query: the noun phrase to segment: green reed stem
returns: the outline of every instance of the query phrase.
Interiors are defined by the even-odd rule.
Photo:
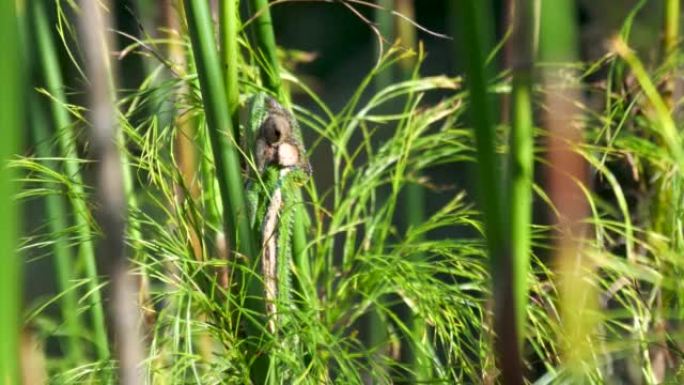
[[[513,20],[514,26],[512,44],[513,86],[511,97],[511,133],[510,178],[511,184],[508,205],[510,218],[509,233],[513,263],[513,285],[515,304],[518,345],[521,350],[524,341],[527,305],[527,278],[530,260],[531,229],[533,188],[534,138],[532,108],[532,90],[533,46],[531,22],[532,18],[532,3],[528,0],[516,0]]]
[[[379,31],[384,38],[391,43],[395,40],[395,26],[394,17],[391,13],[394,0],[378,0],[378,5],[383,9],[376,9],[374,19]],[[377,90],[381,90],[392,84],[393,80],[393,72],[394,66],[388,66],[383,70],[378,72],[375,78],[375,85]],[[383,46],[376,46],[376,55],[380,55],[383,51]],[[376,45],[384,43],[377,41]]]
[[[680,0],[666,0],[665,4],[664,48],[666,57],[672,57],[676,52],[679,42],[680,9]]]
[[[247,257],[254,258],[257,254],[256,247],[249,228],[247,208],[241,177],[240,168],[231,120],[227,108],[226,93],[222,87],[224,83],[221,75],[218,57],[214,41],[210,14],[207,6],[204,2],[197,0],[186,0],[185,5],[194,54],[197,67],[209,131],[211,144],[220,190],[221,198],[224,205],[224,218],[226,229],[230,229],[231,240],[237,240],[237,249]]]
[[[45,202],[49,228],[54,237],[54,253],[55,257],[58,283],[63,294],[61,308],[64,323],[67,334],[66,354],[73,365],[80,362],[83,356],[82,346],[78,338],[82,331],[78,311],[78,302],[77,291],[72,289],[75,269],[72,262],[73,256],[64,235],[68,225],[67,221],[68,213],[62,195],[48,194],[45,198]],[[55,159],[59,156],[53,153],[50,144],[51,136],[49,130],[49,125],[40,109],[40,103],[37,95],[31,95],[30,102],[31,116],[34,120],[31,125],[32,133],[35,143],[36,155],[41,158],[46,158],[45,162],[48,167],[56,171],[59,167],[58,162],[50,159]],[[40,54],[51,50],[45,46],[52,44],[43,1],[33,1],[32,6],[32,12],[37,45]],[[60,186],[53,184],[49,187],[55,191],[60,191]],[[43,73],[48,70],[43,64]]]
[[[239,159],[230,114],[226,108],[227,98],[220,67],[208,4],[202,0],[184,0],[189,32],[191,38],[193,54],[197,69],[215,166],[223,209],[223,220],[227,238],[238,253],[248,258],[250,266],[257,266],[255,260],[259,255],[249,224],[248,210],[241,176]],[[252,377],[256,383],[263,383],[269,363],[264,359],[258,361],[252,368]],[[263,297],[254,279],[249,279],[247,286],[251,298]],[[247,306],[257,314],[263,314],[266,308],[258,301],[248,301]],[[257,331],[249,321],[247,331],[258,338]]]
[[[3,208],[0,212],[0,225],[3,229],[0,233],[0,256],[2,263],[0,274],[0,383],[8,385],[21,383],[19,338],[21,334],[21,291],[22,261],[17,251],[21,226],[19,208],[15,196],[19,189],[15,170],[8,167],[9,161],[20,152],[23,124],[23,73],[22,69],[17,15],[14,1],[2,1],[0,5],[0,48],[7,57],[0,61],[0,115],[0,120],[3,125],[3,138],[0,142],[0,199],[3,203]]]
[[[268,0],[250,0],[252,11],[257,17],[255,23],[256,40],[260,57],[259,61],[262,81],[266,88],[274,92],[283,103],[289,108],[289,98],[283,89],[280,77],[280,64],[277,55],[277,50],[275,37],[271,15],[268,3]]]
[[[57,193],[62,189],[58,184],[52,183],[44,186],[54,192],[45,196],[45,205],[47,222],[49,233],[53,239],[53,251],[55,259],[57,282],[62,293],[60,309],[64,320],[64,325],[67,335],[66,347],[65,352],[71,364],[78,364],[83,359],[83,351],[79,336],[82,332],[81,322],[78,313],[78,292],[73,287],[75,269],[72,261],[73,257],[66,238],[68,212],[62,195]],[[59,168],[58,162],[51,160],[58,157],[52,150],[50,144],[51,136],[49,130],[49,124],[45,119],[44,113],[40,109],[40,105],[37,95],[32,95],[30,99],[31,121],[31,129],[35,146],[35,153],[39,158],[43,158],[45,165],[55,172]]]
[[[238,0],[221,0],[219,4],[220,9],[219,16],[221,62],[225,84],[228,107],[232,122],[234,135],[235,139],[239,137],[239,123],[238,119],[239,99],[238,73],[239,57],[238,32],[240,22],[238,12]]]
[[[73,211],[76,228],[79,236],[79,258],[85,266],[87,278],[94,339],[98,358],[104,361],[110,357],[109,343],[107,337],[104,313],[97,270],[91,230],[89,209],[87,205],[83,182],[79,165],[79,160],[77,148],[76,130],[66,108],[67,100],[64,90],[64,85],[57,55],[41,1],[36,1],[35,11],[37,40],[39,53],[38,57],[47,90],[53,98],[51,105],[53,123],[56,128],[60,153],[64,158],[64,167],[67,174],[71,178],[69,197]]]
[[[505,227],[502,191],[503,181],[496,151],[496,134],[492,116],[494,109],[486,88],[488,76],[485,61],[485,55],[488,44],[487,37],[492,35],[486,26],[486,4],[478,0],[464,0],[459,2],[458,10],[461,41],[464,51],[461,57],[465,62],[468,89],[470,94],[470,120],[475,131],[477,157],[480,206],[483,212],[484,225],[490,260],[494,302],[494,314],[495,348],[497,363],[502,374],[502,382],[506,384],[523,384],[521,359],[519,353],[516,320],[516,297],[512,294],[513,269],[507,231]]]
[[[425,220],[426,191],[424,187],[417,183],[407,183],[405,187],[405,210],[406,220],[409,228],[420,226]],[[410,362],[415,382],[429,381],[432,377],[433,373],[432,361],[419,349],[411,348],[410,353]],[[414,25],[403,20],[397,24],[397,36],[403,46],[416,51],[418,47],[416,29]],[[401,59],[398,63],[399,75],[402,81],[420,78],[416,66],[416,56]],[[428,326],[421,317],[415,316],[410,322],[414,336],[417,341],[427,341]],[[396,11],[410,19],[415,20],[415,7],[414,0],[395,0]],[[408,104],[413,102],[415,95],[411,92],[408,96]],[[425,258],[424,253],[416,253],[415,258],[421,260]],[[417,174],[413,176],[417,179],[421,176]]]

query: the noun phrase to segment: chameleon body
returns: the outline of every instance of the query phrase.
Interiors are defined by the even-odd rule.
[[[311,171],[298,130],[297,123],[289,112],[274,100],[266,95],[258,94],[252,99],[246,136],[253,155],[253,160],[247,189],[252,228],[259,236],[262,248],[261,264],[269,332],[275,334],[285,326],[288,312],[293,307],[291,295],[292,287],[290,269],[292,261],[292,234],[294,222],[294,212],[293,207],[297,202],[296,188],[306,181]]]

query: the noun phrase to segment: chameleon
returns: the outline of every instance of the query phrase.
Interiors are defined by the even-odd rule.
[[[247,145],[252,155],[252,161],[249,169],[247,185],[247,193],[252,230],[258,235],[261,243],[261,271],[264,284],[265,311],[268,318],[267,329],[274,335],[285,326],[285,315],[294,307],[291,295],[293,285],[289,268],[292,262],[292,237],[294,222],[294,212],[293,207],[299,200],[298,187],[307,181],[312,172],[310,163],[307,158],[297,123],[289,111],[268,95],[260,93],[252,98],[246,130]]]

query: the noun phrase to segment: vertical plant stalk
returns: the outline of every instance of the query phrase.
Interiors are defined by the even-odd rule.
[[[517,5],[516,0],[502,0],[501,10],[502,9],[500,17],[502,28],[502,38],[505,42],[502,51],[502,69],[513,69],[513,64],[514,46],[512,34],[514,34],[515,24],[514,18],[516,14]],[[511,123],[511,117],[510,115],[512,108],[510,99],[514,96],[512,94],[504,94],[500,96],[500,102],[499,106],[501,114],[501,124],[507,125]]]
[[[77,291],[74,287],[74,275],[75,269],[72,262],[73,256],[64,235],[69,226],[67,222],[68,214],[63,196],[58,193],[63,187],[55,183],[51,183],[44,186],[54,192],[45,196],[44,202],[48,229],[54,240],[52,250],[54,254],[57,280],[61,294],[60,308],[66,333],[65,355],[71,365],[77,366],[83,358],[82,346],[78,336],[82,334],[82,325],[79,317]],[[37,95],[31,95],[29,108],[31,115],[30,125],[35,146],[35,156],[44,159],[44,165],[57,173],[58,167],[57,162],[50,160],[59,157],[50,149],[50,139],[49,125],[41,108]]]
[[[679,41],[680,15],[680,0],[665,0],[664,27],[663,47],[664,63],[672,69],[667,76],[663,85],[664,91],[664,100],[671,110],[674,105],[673,95],[674,95],[676,83],[676,73],[677,57]]]
[[[24,75],[22,70],[17,15],[14,1],[2,1],[0,5],[0,49],[9,56],[0,62],[0,116],[3,127],[3,138],[0,142],[0,200],[4,205],[0,213],[0,226],[4,227],[0,234],[0,257],[3,265],[0,271],[0,342],[0,385],[12,385],[21,383],[19,337],[21,333],[21,289],[22,261],[18,252],[20,223],[19,209],[16,198],[19,188],[14,169],[7,167],[11,159],[20,152],[21,138],[24,127],[22,123],[23,79]]]
[[[259,255],[249,224],[249,213],[242,181],[236,140],[229,112],[226,108],[227,100],[212,26],[212,22],[208,6],[204,0],[185,0],[185,11],[200,85],[216,172],[223,209],[222,217],[227,239],[237,252],[249,261],[246,267],[253,271],[257,271],[257,260]],[[256,279],[245,273],[240,283],[248,288],[248,296],[247,307],[256,314],[264,315],[265,309],[263,302],[255,299],[262,297],[262,291]],[[254,382],[259,384],[264,382],[268,366],[268,356],[262,355],[255,360],[250,372]],[[256,340],[260,339],[262,325],[257,326],[247,320],[247,333]],[[250,344],[251,354],[256,356],[258,347]]]
[[[198,174],[198,161],[197,146],[195,142],[197,134],[196,121],[184,110],[177,110],[174,117],[177,130],[174,141],[174,148],[178,166],[184,188],[176,185],[176,200],[181,205],[184,199],[189,199],[198,203],[202,193],[200,186],[200,178]],[[186,50],[183,43],[179,38],[186,31],[181,22],[185,17],[182,0],[164,0],[164,24],[168,31],[168,36],[169,41],[167,54],[174,65],[174,70],[182,76],[187,76],[188,70],[188,62],[186,56]],[[193,255],[197,260],[201,260],[203,252],[202,242],[195,228],[189,227],[189,240]],[[189,93],[189,86],[183,84],[175,95],[176,102],[181,104],[185,95]]]
[[[85,268],[88,281],[89,303],[95,345],[98,359],[104,362],[110,358],[110,353],[106,330],[102,300],[99,288],[100,284],[97,272],[94,247],[90,224],[90,216],[80,170],[75,128],[66,108],[67,101],[56,51],[52,41],[45,17],[40,15],[43,5],[42,1],[36,1],[34,14],[39,54],[39,59],[47,90],[54,100],[50,103],[52,117],[57,133],[60,154],[64,157],[64,170],[71,180],[69,186],[70,190],[68,195],[74,215],[75,226],[79,237],[78,256]]]
[[[510,56],[513,74],[511,100],[510,168],[510,183],[508,207],[510,217],[509,224],[509,233],[513,263],[513,287],[516,306],[516,322],[519,348],[521,353],[524,341],[528,290],[527,279],[530,260],[531,229],[533,188],[534,148],[534,140],[532,106],[532,93],[533,47],[531,22],[532,18],[532,5],[530,0],[513,0],[511,4],[514,8],[512,17],[513,33],[510,48]]]
[[[591,359],[591,336],[595,325],[594,318],[597,295],[593,291],[591,280],[592,264],[584,253],[583,238],[588,229],[583,221],[588,215],[588,205],[581,186],[588,186],[587,166],[582,156],[575,151],[582,142],[582,128],[579,120],[581,96],[576,85],[568,84],[568,72],[548,69],[543,75],[547,92],[545,100],[547,112],[544,120],[548,131],[547,156],[549,165],[547,178],[549,197],[559,213],[556,222],[556,241],[554,247],[554,258],[557,265],[562,327],[561,348],[563,363],[568,369],[573,383],[583,383],[586,379],[587,360]],[[542,61],[556,63],[574,63],[578,58],[577,48],[578,36],[575,14],[575,3],[571,0],[556,0],[552,2],[542,2],[540,54]],[[576,72],[571,78],[577,80]]]
[[[480,0],[465,0],[458,2],[460,35],[464,50],[462,57],[464,58],[470,99],[470,110],[469,115],[475,131],[477,157],[480,206],[482,208],[485,232],[490,259],[494,302],[494,314],[495,348],[497,363],[502,375],[501,381],[505,384],[523,384],[522,365],[519,353],[516,320],[516,298],[513,294],[513,283],[512,264],[507,231],[504,226],[503,196],[503,180],[496,153],[496,138],[495,127],[491,118],[494,110],[487,92],[487,77],[484,56],[488,41],[485,36],[491,36],[491,32],[485,26],[485,5]]]
[[[364,343],[368,346],[375,350],[367,359],[377,361],[382,359],[381,355],[385,355],[389,352],[387,346],[392,344],[388,342],[388,334],[382,318],[376,308],[380,306],[373,306],[369,309],[367,317],[364,321]],[[390,13],[394,8],[395,0],[378,0],[378,5],[383,8],[375,9],[375,22],[378,26],[378,30],[384,39],[377,39],[375,48],[377,57],[381,57],[384,51],[385,40],[393,43],[396,35],[395,30],[394,16]],[[395,65],[387,65],[383,70],[378,72],[374,80],[376,90],[380,91],[385,88],[391,86],[395,80]],[[382,365],[379,365],[373,370],[378,371],[383,371],[382,375],[387,376],[387,368]],[[377,301],[382,302],[386,302],[387,298],[378,298]],[[385,138],[378,138],[382,141]]]
[[[408,183],[405,187],[405,213],[408,227],[416,227],[422,224],[425,218],[425,190],[423,186],[417,183]],[[409,348],[410,362],[415,382],[422,382],[429,381],[433,374],[432,362],[420,348]],[[412,24],[402,20],[397,26],[397,35],[402,45],[416,51],[418,47],[416,27]],[[399,76],[402,81],[410,80],[418,75],[417,73],[415,56],[404,58],[398,62]],[[427,325],[423,319],[417,315],[410,321],[414,338],[429,347],[429,342]],[[411,20],[415,20],[415,11],[414,0],[395,0],[396,6],[396,12]],[[415,98],[412,92],[408,97],[407,106]],[[420,253],[414,256],[420,260],[424,259],[424,254]],[[417,181],[421,176],[417,173],[414,176]]]
[[[262,81],[266,88],[272,91],[276,94],[278,100],[285,103],[285,107],[289,107],[289,100],[288,95],[284,92],[280,76],[280,66],[277,54],[277,50],[271,15],[268,3],[268,0],[250,0],[250,4],[255,15],[257,15],[255,29],[256,39],[260,56],[260,69]]]
[[[68,227],[67,219],[68,213],[62,195],[50,194],[45,197],[46,210],[48,215],[50,232],[57,235],[54,244],[54,253],[56,261],[57,277],[63,296],[61,307],[64,323],[68,336],[66,346],[66,354],[74,366],[84,357],[79,336],[82,331],[78,311],[78,304],[77,291],[72,289],[75,269],[72,262],[73,256],[63,234]],[[61,75],[49,29],[48,21],[43,1],[38,0],[31,3],[32,11],[33,28],[42,75],[47,84],[48,91],[55,98],[64,97],[63,92],[60,96],[52,92],[61,87]],[[50,148],[50,141],[49,124],[44,118],[37,95],[31,97],[31,116],[42,121],[33,121],[31,126],[34,139],[36,143],[36,155],[41,158],[57,158]],[[68,123],[68,115],[57,118],[60,113],[56,113],[55,108],[63,111],[63,107],[55,105],[64,99],[58,99],[50,102],[53,110],[53,124],[55,128],[60,128],[59,124]],[[59,165],[57,161],[46,161],[48,166],[57,172]],[[54,190],[59,192],[59,186],[53,186]]]
[[[661,254],[671,252],[675,255],[681,255],[677,242],[676,225],[679,216],[680,194],[678,186],[681,182],[680,174],[676,173],[671,177],[667,177],[667,171],[660,170],[661,176],[656,180],[655,193],[654,228],[656,232],[664,235],[673,240],[668,244],[669,250],[665,250],[665,245],[654,253],[657,260]],[[662,97],[670,115],[676,116],[676,100],[677,76],[680,17],[680,0],[665,0],[663,50],[663,64],[668,70],[662,85]],[[660,287],[657,292],[654,327],[658,343],[652,349],[652,361],[654,381],[661,384],[665,378],[668,358],[669,354],[667,346],[667,309],[671,306],[676,309],[683,301],[674,299],[677,293]],[[658,165],[652,165],[657,169]]]
[[[394,0],[378,0],[378,4],[381,8],[374,9],[375,14],[374,18],[380,33],[387,41],[394,42],[395,28],[394,17],[391,13],[393,6]],[[393,80],[393,70],[394,66],[387,66],[387,68],[377,73],[375,80],[375,85],[377,90],[381,90],[392,84]],[[382,45],[385,43],[381,40],[377,40],[376,55],[379,56],[384,51]]]
[[[223,215],[225,227],[231,240],[236,240],[237,250],[248,258],[256,258],[257,253],[254,241],[249,226],[247,206],[241,178],[240,167],[231,120],[228,112],[225,107],[227,103],[215,44],[211,27],[211,19],[207,5],[201,0],[186,0],[185,5],[189,30],[191,38],[209,130],[210,138],[224,211]]]
[[[79,27],[85,59],[85,67],[89,82],[88,94],[91,150],[97,164],[96,175],[96,197],[98,210],[97,215],[102,232],[100,243],[101,255],[107,265],[112,284],[111,320],[113,334],[117,348],[119,375],[119,383],[126,385],[143,384],[143,371],[140,366],[144,358],[139,327],[140,323],[135,281],[128,271],[128,262],[125,256],[126,205],[124,173],[124,164],[119,152],[120,137],[113,97],[114,71],[108,57],[110,44],[108,34],[111,25],[108,15],[104,14],[98,2],[84,1],[81,5],[81,16],[79,20]]]
[[[238,79],[239,51],[238,36],[240,23],[238,9],[238,0],[220,0],[219,5],[219,33],[221,64],[228,108],[233,130],[233,136],[238,144],[240,142],[239,115],[239,83]],[[230,273],[227,266],[219,272],[221,285],[226,288],[230,285],[229,280]],[[228,246],[225,241],[225,235],[223,238],[223,249],[219,248],[219,253],[223,258],[228,259]],[[217,244],[221,242],[217,238]],[[229,304],[230,300],[225,302]]]
[[[225,84],[227,103],[233,127],[233,135],[236,139],[239,138],[239,123],[238,119],[239,101],[239,87],[238,76],[239,54],[238,34],[240,22],[238,12],[238,0],[220,0],[219,7],[220,46],[221,62]]]

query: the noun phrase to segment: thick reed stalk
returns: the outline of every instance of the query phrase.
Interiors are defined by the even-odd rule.
[[[376,9],[374,19],[379,31],[384,38],[391,43],[395,40],[395,28],[394,17],[391,13],[393,6],[394,0],[378,0],[378,5],[383,9]],[[375,85],[377,90],[381,90],[392,84],[393,80],[393,72],[394,66],[387,66],[387,68],[377,74],[375,78]],[[380,55],[384,51],[382,46],[376,46],[376,55]],[[383,44],[383,42],[379,41],[375,44]]]
[[[232,135],[233,129],[229,113],[225,107],[227,103],[223,80],[221,75],[219,61],[211,27],[211,19],[208,7],[204,2],[197,0],[185,0],[185,6],[194,55],[197,67],[209,131],[212,150],[216,165],[215,165],[225,211],[224,215],[225,227],[237,246],[238,251],[250,258],[255,258],[257,253],[254,241],[249,227],[247,207],[241,178],[239,158],[237,153],[235,139]]]
[[[238,12],[238,0],[220,0],[219,4],[220,10],[219,15],[221,64],[224,78],[228,107],[232,122],[234,134],[234,138],[239,138],[239,124],[238,120],[239,98],[238,75],[239,55],[238,34],[240,23]]]
[[[523,384],[522,364],[519,352],[516,321],[516,298],[513,294],[513,271],[507,231],[504,225],[503,192],[503,181],[496,151],[496,135],[492,117],[494,109],[491,103],[491,96],[487,92],[487,75],[485,63],[485,56],[488,45],[487,36],[493,35],[485,26],[486,3],[477,0],[464,0],[459,2],[458,9],[461,42],[464,50],[462,57],[465,62],[467,84],[470,95],[470,110],[469,115],[475,131],[477,157],[480,206],[483,212],[484,226],[490,259],[494,301],[494,315],[495,347],[497,363],[502,375],[501,381],[506,384]]]
[[[277,56],[277,50],[271,15],[268,3],[268,0],[250,0],[250,4],[252,9],[253,14],[258,15],[255,21],[256,25],[255,29],[259,55],[259,59],[262,81],[266,88],[274,92],[278,97],[281,102],[286,102],[285,105],[289,105],[289,97],[284,91],[280,77],[280,65]]]
[[[557,266],[561,316],[562,320],[561,348],[563,364],[567,367],[572,383],[583,383],[586,379],[586,368],[591,356],[591,337],[595,323],[596,296],[591,280],[592,264],[585,254],[584,238],[588,229],[584,222],[588,214],[588,204],[581,187],[589,187],[588,167],[581,155],[574,150],[583,142],[580,114],[581,95],[577,86],[567,79],[578,76],[570,72],[549,69],[543,73],[545,84],[548,90],[545,101],[547,111],[544,121],[548,132],[547,157],[549,165],[547,177],[548,194],[558,213],[556,220],[556,241],[554,245],[554,258]],[[574,0],[556,0],[552,2],[542,2],[540,51],[541,61],[553,63],[574,63],[578,58],[578,33]]]
[[[530,260],[531,229],[533,186],[534,138],[532,108],[532,78],[533,60],[532,51],[533,47],[531,22],[532,18],[532,5],[530,0],[515,0],[512,4],[515,8],[513,14],[513,36],[510,46],[511,61],[513,73],[513,82],[511,101],[510,173],[510,183],[508,207],[510,217],[509,224],[509,233],[513,263],[513,287],[516,306],[516,322],[519,348],[522,348],[525,331],[527,299],[527,278]]]
[[[223,220],[227,238],[235,250],[249,261],[249,267],[254,270],[258,269],[257,259],[259,255],[249,224],[249,216],[242,181],[236,140],[229,112],[226,108],[227,102],[217,49],[212,28],[212,21],[207,3],[202,0],[185,0],[185,9],[195,62],[198,74],[211,145],[223,208]],[[255,383],[263,383],[266,375],[268,366],[267,357],[262,356],[251,368],[251,375]],[[255,279],[245,273],[250,298],[259,298],[263,296]],[[264,314],[265,308],[261,301],[249,300],[246,305],[257,314]],[[251,337],[259,338],[261,328],[248,321],[247,330]]]
[[[680,0],[665,0],[664,27],[663,50],[665,61],[670,65],[674,65],[676,60],[676,55],[678,50],[679,42],[680,16]]]
[[[102,8],[108,4],[101,5],[97,2],[86,1],[82,5],[82,12],[79,19],[79,30],[82,43],[86,73],[89,81],[87,92],[89,112],[91,152],[96,164],[94,201],[97,208],[96,217],[102,230],[102,235],[99,240],[100,256],[106,264],[111,283],[110,317],[112,333],[116,346],[118,362],[119,382],[124,385],[137,385],[143,383],[143,371],[141,365],[145,357],[140,330],[140,309],[138,305],[136,283],[128,269],[125,240],[127,215],[127,202],[131,195],[130,186],[126,186],[125,173],[128,167],[120,152],[119,145],[123,144],[115,106],[115,66],[109,59],[110,36],[111,24],[109,16]]]
[[[17,13],[14,1],[2,1],[0,5],[0,50],[8,56],[0,62],[0,120],[3,125],[3,138],[0,142],[0,201],[4,203],[0,213],[0,225],[3,229],[0,233],[0,256],[2,263],[0,274],[0,384],[5,385],[19,384],[21,380],[20,369],[19,337],[21,333],[21,289],[22,261],[18,252],[20,223],[19,209],[15,196],[19,189],[15,171],[8,167],[9,161],[20,152],[22,132],[25,128],[23,121],[23,68],[21,62]]]
[[[239,114],[239,81],[238,77],[239,55],[239,46],[238,42],[240,22],[238,10],[238,0],[219,0],[219,35],[221,64],[228,108],[233,128],[233,136],[238,144],[240,141]],[[227,259],[228,247],[224,239],[217,238],[217,246],[219,254]],[[229,269],[226,267],[219,272],[220,281],[223,287],[229,287]],[[226,301],[228,305],[231,301]]]
[[[50,233],[55,234],[54,249],[58,283],[63,295],[61,306],[65,329],[67,333],[66,354],[73,364],[79,363],[84,355],[79,337],[82,331],[81,324],[78,314],[78,303],[77,291],[72,289],[75,269],[72,262],[73,256],[65,238],[62,234],[66,231],[68,214],[63,196],[55,194],[50,194],[45,197],[46,209]],[[33,26],[41,70],[50,92],[55,89],[57,85],[61,84],[59,71],[46,13],[43,1],[37,0],[31,3]],[[31,125],[37,156],[46,159],[55,159],[59,156],[53,153],[50,145],[51,135],[49,131],[50,124],[44,120],[43,112],[39,111],[40,107],[40,102],[37,95],[31,95],[31,116],[36,119]],[[59,167],[59,163],[53,160],[46,160],[47,166],[56,171]],[[53,126],[58,127],[59,122],[53,119]],[[54,190],[59,192],[59,186],[53,186]],[[50,103],[57,104],[57,100]]]
[[[424,187],[417,183],[408,183],[405,187],[405,214],[408,227],[416,227],[424,223],[425,215],[426,193]],[[414,381],[419,382],[429,381],[432,377],[433,373],[431,360],[419,349],[409,349],[410,363],[414,377]],[[403,46],[418,51],[418,46],[416,29],[414,25],[403,20],[397,24],[397,36]],[[398,62],[399,76],[402,81],[410,80],[418,75],[416,67],[416,56],[404,58]],[[415,339],[429,345],[428,330],[427,325],[422,318],[416,316],[410,322]],[[397,12],[415,21],[415,9],[414,0],[395,0]],[[412,103],[415,94],[411,93],[408,97],[408,103]],[[420,253],[414,256],[418,259],[424,259],[424,254]],[[421,176],[416,173],[413,177],[417,179]]]
[[[660,259],[663,254],[671,252],[675,255],[681,255],[681,247],[677,233],[677,223],[680,211],[679,207],[681,203],[680,193],[677,187],[681,180],[680,174],[676,174],[671,178],[665,177],[666,171],[662,170],[662,176],[657,180],[655,188],[655,197],[656,201],[653,221],[655,231],[673,240],[667,245],[671,250],[659,250],[654,253],[656,259]],[[664,12],[663,55],[663,65],[668,69],[661,87],[663,100],[671,115],[677,116],[676,106],[677,100],[675,93],[677,84],[680,16],[680,0],[666,0]],[[658,383],[664,382],[666,372],[668,355],[667,342],[667,311],[672,305],[674,309],[683,303],[682,299],[677,299],[677,290],[674,291],[660,288],[657,296],[654,325],[658,343],[652,348],[653,364],[653,380]],[[675,272],[674,277],[679,276]],[[682,312],[681,308],[677,311]]]

